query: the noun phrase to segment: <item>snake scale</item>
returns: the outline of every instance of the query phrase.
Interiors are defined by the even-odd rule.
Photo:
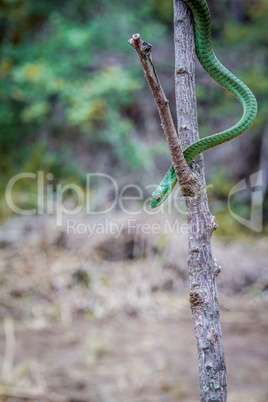
[[[232,127],[224,131],[201,139],[193,143],[184,150],[183,153],[187,163],[191,163],[196,157],[205,151],[219,145],[231,140],[237,137],[243,133],[249,128],[257,114],[257,102],[251,90],[239,79],[222,65],[216,57],[213,50],[211,42],[211,33],[210,12],[206,0],[183,0],[190,8],[192,12],[194,21],[194,32],[195,48],[198,59],[205,70],[213,79],[237,98],[241,103],[243,107],[243,115],[240,121]],[[173,165],[172,165],[159,185],[151,195],[150,204],[152,208],[156,207],[163,203],[169,195],[177,182],[176,174]]]

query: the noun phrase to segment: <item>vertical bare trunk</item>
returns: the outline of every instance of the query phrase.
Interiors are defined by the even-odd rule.
[[[216,277],[219,270],[212,256],[211,241],[212,232],[217,228],[214,217],[210,213],[208,205],[204,172],[204,160],[201,154],[191,165],[193,170],[198,176],[201,183],[200,189],[195,197],[185,197],[189,230],[189,251],[190,303],[194,324],[198,350],[199,366],[200,401],[216,401],[223,402],[227,400],[226,368],[220,320],[216,282]],[[175,76],[178,130],[184,148],[193,142],[199,139],[198,131],[195,90],[194,65],[194,44],[193,23],[190,9],[185,4],[182,0],[174,0],[175,59]]]
[[[197,119],[194,70],[194,37],[192,16],[190,10],[182,0],[174,0],[175,52],[175,73],[176,95],[178,127],[178,137],[170,112],[168,103],[156,72],[151,53],[151,45],[141,39],[140,34],[134,34],[129,42],[138,53],[145,75],[157,105],[163,129],[167,140],[177,177],[185,197],[189,230],[189,253],[190,303],[197,341],[199,364],[200,402],[225,402],[227,398],[226,368],[220,321],[216,281],[216,277],[220,269],[212,258],[211,241],[212,232],[217,228],[215,221],[209,210],[204,172],[204,160],[201,154],[191,165],[192,171],[188,166],[183,156],[181,144],[185,147],[199,139]]]

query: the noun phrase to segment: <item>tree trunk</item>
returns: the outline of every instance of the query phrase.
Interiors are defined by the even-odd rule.
[[[199,191],[194,197],[185,197],[189,230],[188,238],[189,250],[189,256],[188,260],[190,283],[190,303],[194,324],[198,350],[199,366],[200,401],[214,401],[223,402],[227,400],[226,368],[219,311],[216,277],[220,269],[213,259],[211,245],[211,238],[213,231],[217,228],[214,217],[209,212],[204,171],[204,158],[201,154],[190,166],[198,177],[201,184]],[[175,70],[176,99],[177,109],[178,133],[182,140],[183,148],[199,139],[197,117],[194,70],[195,50],[192,15],[190,10],[182,0],[174,0]]]

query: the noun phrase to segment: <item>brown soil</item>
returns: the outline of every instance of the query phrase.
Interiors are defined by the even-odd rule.
[[[0,401],[14,401],[123,402],[172,401],[193,402],[199,401],[198,365],[195,339],[188,299],[187,256],[187,236],[183,234],[160,234],[150,235],[125,228],[121,235],[116,238],[110,233],[99,233],[89,238],[85,235],[66,233],[66,227],[57,229],[53,218],[13,218],[0,232],[0,272],[1,276],[0,317],[0,368],[1,372]],[[217,240],[213,246],[215,256],[223,269],[218,277],[219,299],[228,373],[228,402],[268,402],[268,277],[267,260],[268,256],[267,239],[260,239],[252,244],[224,244]],[[140,223],[152,223],[155,217],[139,218]],[[126,223],[126,217],[114,216],[110,220]],[[157,218],[161,225],[165,218]],[[80,216],[81,223],[86,221]]]

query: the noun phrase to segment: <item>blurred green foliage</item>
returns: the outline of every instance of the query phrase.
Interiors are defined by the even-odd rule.
[[[125,113],[126,107],[132,104],[135,91],[143,85],[143,81],[135,76],[135,69],[126,67],[122,60],[124,53],[131,51],[126,40],[144,20],[149,21],[145,30],[149,37],[153,34],[164,35],[165,28],[151,17],[148,5],[142,1],[137,1],[135,5],[127,5],[121,1],[116,1],[112,4],[108,1],[93,2],[87,1],[65,2],[22,0],[2,0],[0,7],[0,41],[1,49],[0,72],[0,120],[1,132],[0,139],[1,193],[3,191],[9,178],[20,171],[36,171],[40,169],[52,172],[60,179],[70,174],[69,161],[72,157],[72,143],[87,137],[88,144],[101,142],[106,144],[110,151],[123,166],[132,167],[141,166],[140,145],[130,134],[134,129],[133,121]],[[75,170],[84,169],[78,162],[71,162]]]
[[[248,0],[245,3],[243,10],[243,21],[226,21],[223,34],[223,45],[236,52],[239,62],[244,68],[240,75],[242,80],[251,88],[258,100],[258,115],[252,129],[256,133],[261,133],[267,121],[268,97],[268,46],[267,21],[268,15],[268,0],[258,0],[253,2]]]
[[[146,119],[146,114],[136,100],[143,88],[148,89],[142,75],[140,66],[127,41],[134,32],[142,32],[143,38],[154,38],[154,44],[160,47],[172,43],[172,1],[146,0],[131,2],[101,0],[97,2],[82,0],[62,2],[58,0],[0,0],[0,44],[1,50],[0,69],[0,193],[2,198],[8,180],[14,175],[23,171],[35,172],[41,170],[54,175],[54,183],[64,183],[71,178],[73,183],[85,184],[85,171],[94,168],[91,162],[98,147],[109,154],[110,160],[107,172],[115,167],[127,172],[143,167],[153,159],[144,155],[156,156],[163,152],[159,143],[149,149],[138,135],[142,119]],[[267,121],[268,99],[268,36],[267,32],[268,0],[244,1],[232,1],[232,9],[228,0],[221,0],[216,3],[209,2],[212,16],[213,42],[216,52],[224,64],[228,55],[235,61],[233,70],[255,93],[259,106],[259,115],[251,131],[257,136],[262,136]],[[214,87],[197,85],[197,93],[201,136],[213,132],[218,120],[225,119],[226,115],[236,118],[242,112],[230,100],[228,93],[216,91]],[[228,194],[230,181],[220,167],[212,177],[214,185],[213,197],[220,199]],[[88,163],[79,160],[78,144],[88,151]]]

